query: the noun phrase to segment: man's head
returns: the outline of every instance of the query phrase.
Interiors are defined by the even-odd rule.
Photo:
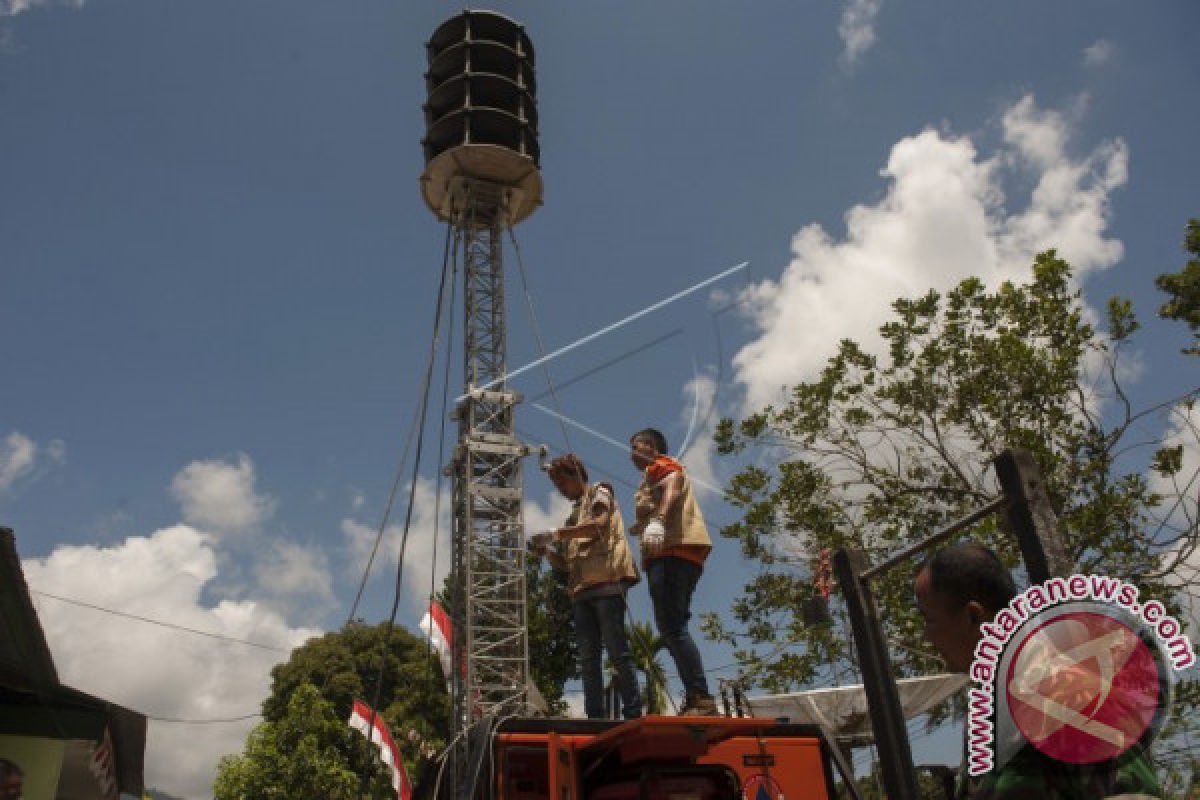
[[[975,543],[961,543],[943,549],[934,554],[918,571],[915,587],[918,608],[925,621],[924,635],[944,659],[952,671],[965,672],[969,669],[980,634],[980,625],[989,621],[1013,599],[1017,592],[1010,572],[992,550]]]
[[[0,800],[19,800],[22,795],[22,791],[24,774],[20,767],[10,760],[0,757]]]
[[[572,500],[577,500],[586,490],[588,474],[581,460],[573,452],[552,460],[548,469],[549,477],[561,494]]]
[[[638,470],[643,470],[653,462],[658,456],[666,454],[668,446],[665,436],[659,430],[648,428],[635,433],[631,438],[631,458],[634,465]]]

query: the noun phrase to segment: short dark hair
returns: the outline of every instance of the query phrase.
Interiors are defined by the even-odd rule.
[[[552,478],[556,474],[579,478],[585,485],[589,479],[588,472],[579,457],[573,453],[568,453],[551,461],[548,471]]]
[[[980,603],[985,609],[994,614],[1005,608],[1016,595],[1016,587],[1010,572],[995,552],[983,545],[973,542],[964,542],[949,546],[938,551],[926,561],[921,569],[929,571],[931,588],[936,592],[963,606],[972,601]]]
[[[14,776],[19,777],[24,777],[23,770],[14,762],[6,758],[0,757],[0,780],[6,781]]]
[[[634,434],[631,438],[631,443],[634,439],[643,438],[649,439],[654,444],[656,449],[659,454],[666,454],[668,451],[668,444],[666,438],[659,430],[652,428],[646,428]]]

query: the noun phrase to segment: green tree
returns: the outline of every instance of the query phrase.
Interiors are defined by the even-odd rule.
[[[317,686],[344,725],[356,697],[371,705],[376,695],[376,681],[383,676],[377,707],[398,739],[410,737],[424,742],[427,749],[441,746],[445,742],[450,716],[450,705],[439,666],[425,639],[415,636],[398,625],[391,630],[384,670],[380,670],[386,624],[372,626],[353,621],[338,631],[311,639],[293,652],[288,661],[272,669],[272,690],[263,705],[264,718],[270,722],[281,720],[288,708],[293,692],[305,684]],[[403,747],[410,768],[415,764],[415,752]]]
[[[1156,286],[1170,297],[1169,301],[1161,306],[1158,313],[1164,318],[1182,321],[1189,326],[1196,340],[1191,348],[1185,349],[1185,353],[1200,354],[1200,219],[1193,218],[1188,222],[1185,235],[1184,250],[1192,256],[1178,273],[1160,275],[1156,279]]]
[[[665,713],[668,701],[666,673],[657,655],[666,647],[665,640],[655,632],[654,628],[647,622],[634,622],[626,627],[626,633],[630,644],[635,666],[644,675],[645,691],[645,713],[653,715]]]
[[[540,559],[530,557],[527,562],[527,580],[526,593],[528,605],[527,621],[531,677],[549,706],[551,715],[563,715],[567,708],[563,696],[565,682],[579,675],[572,606],[565,584],[565,575],[550,568]]]
[[[294,688],[278,718],[261,723],[251,731],[243,754],[224,757],[219,764],[214,789],[215,800],[284,800],[288,798],[321,798],[325,800],[353,800],[358,799],[362,772],[368,775],[367,796],[376,800],[394,797],[388,772],[360,734],[349,728],[330,702],[326,701],[315,686],[306,683]]]
[[[388,634],[386,624],[371,626],[352,621],[340,631],[313,638],[294,651],[288,661],[273,668],[271,693],[263,703],[264,721],[250,733],[243,754],[222,759],[215,788],[217,800],[271,800],[295,797],[356,798],[362,773],[371,774],[371,797],[394,797],[389,776],[364,736],[347,726],[354,698],[374,704],[393,734],[410,776],[416,781],[446,740],[451,709],[442,676],[426,642],[397,626]],[[377,704],[374,700],[379,676],[383,676]],[[389,636],[386,657],[383,648],[385,636]]]
[[[746,464],[728,484],[727,499],[741,511],[740,521],[721,530],[763,568],[732,606],[733,624],[709,615],[704,624],[710,636],[730,642],[746,665],[751,680],[774,691],[844,680],[852,646],[840,605],[834,604],[835,625],[806,626],[802,615],[805,602],[814,595],[813,567],[818,551],[846,546],[861,548],[877,561],[996,495],[998,490],[990,466],[992,456],[1007,447],[1028,448],[1039,464],[1072,556],[1083,570],[1123,576],[1140,584],[1147,595],[1169,600],[1176,594],[1164,558],[1179,549],[1180,537],[1196,538],[1196,530],[1176,532],[1156,515],[1168,503],[1151,489],[1143,467],[1148,460],[1163,474],[1177,476],[1184,464],[1162,441],[1145,443],[1147,424],[1174,408],[1178,399],[1136,412],[1121,382],[1120,358],[1139,326],[1127,300],[1109,302],[1107,332],[1093,327],[1071,282],[1070,267],[1051,251],[1037,256],[1028,285],[1005,283],[992,292],[972,277],[948,292],[895,301],[893,318],[881,327],[884,348],[878,357],[854,341],[843,340],[817,379],[792,386],[785,405],[763,409],[739,421],[721,420],[716,437],[720,453],[739,454]],[[923,641],[912,598],[913,569],[896,569],[875,584],[899,672],[906,674],[936,670],[936,661]],[[988,519],[968,534],[996,548],[1010,565],[1019,562],[1015,543]]]

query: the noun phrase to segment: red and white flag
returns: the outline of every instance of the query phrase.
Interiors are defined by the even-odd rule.
[[[453,646],[453,630],[451,620],[443,608],[435,600],[431,602],[429,610],[424,616],[419,624],[420,630],[426,634],[434,651],[438,654],[439,660],[449,689],[452,675],[451,670]]]
[[[412,800],[412,787],[399,752],[383,718],[362,701],[355,699],[349,721],[350,726],[364,735],[379,749],[381,759],[392,771],[392,785],[397,794],[398,800]]]

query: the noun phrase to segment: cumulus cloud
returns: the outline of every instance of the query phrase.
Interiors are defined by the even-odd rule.
[[[186,525],[176,525],[145,536],[134,536],[113,547],[61,546],[46,558],[24,561],[22,566],[31,589],[262,645],[258,647],[205,637],[75,606],[37,594],[33,595],[62,682],[155,717],[182,719],[222,719],[256,713],[268,692],[271,666],[286,659],[289,651],[320,631],[290,626],[280,614],[259,602],[226,600],[210,606],[201,601],[202,591],[217,576],[217,538]],[[146,756],[146,783],[187,798],[210,797],[216,762],[222,754],[239,752],[255,719],[230,724],[184,725],[150,720]]]
[[[778,280],[766,280],[748,288],[743,295],[756,336],[734,356],[735,379],[744,390],[744,411],[780,400],[782,387],[816,376],[840,338],[853,338],[871,347],[895,297],[917,295],[931,288],[945,289],[974,274],[993,286],[1004,280],[1024,280],[1035,253],[1053,247],[1075,267],[1078,278],[1116,263],[1122,255],[1121,242],[1106,237],[1111,192],[1126,182],[1128,151],[1121,139],[1105,142],[1078,159],[1069,153],[1070,125],[1064,113],[1039,108],[1031,95],[1024,97],[1002,115],[1003,145],[990,157],[982,157],[970,139],[927,130],[900,140],[893,146],[882,174],[889,184],[880,202],[855,206],[845,214],[846,234],[840,241],[814,223],[803,228],[792,238],[792,259]],[[1032,178],[1032,189],[1022,208],[1012,209],[1003,189],[1006,180]]]
[[[66,444],[60,440],[53,440],[44,446],[40,446],[31,438],[17,431],[12,431],[0,441],[0,494],[12,492],[18,483],[27,482],[34,479],[51,467],[65,463],[66,457]]]
[[[420,478],[414,494],[413,512],[404,561],[404,578],[405,596],[417,607],[423,606],[429,591],[430,570],[434,568],[434,584],[439,590],[451,564],[450,544],[451,532],[450,498],[448,487],[444,487],[437,530],[437,562],[434,566],[435,482]],[[378,524],[369,524],[349,516],[342,521],[341,530],[346,550],[349,574],[356,579],[360,578],[370,556],[378,531]],[[399,500],[386,530],[372,569],[373,579],[382,575],[393,576],[403,536],[403,527],[406,510]]]
[[[432,568],[435,589],[440,590],[451,566],[452,518],[449,487],[444,485],[437,534],[436,565],[434,556],[435,482],[423,478],[418,480],[414,502],[412,523],[404,561],[404,599],[411,610],[423,610],[427,602]],[[341,523],[347,577],[357,583],[361,578],[378,534],[378,525],[347,516]],[[391,581],[395,574],[395,566],[403,533],[404,507],[398,502],[385,532],[372,568],[371,584],[381,580]],[[570,502],[555,492],[545,505],[527,499],[523,507],[525,529],[530,533],[552,529],[561,526],[570,512]]]
[[[1163,531],[1160,540],[1178,539],[1165,555],[1165,561],[1168,565],[1180,559],[1174,574],[1179,585],[1184,587],[1183,598],[1193,641],[1200,635],[1200,560],[1200,547],[1195,546],[1200,530],[1200,406],[1193,404],[1174,408],[1163,441],[1163,446],[1182,448],[1182,467],[1176,475],[1168,477],[1152,471],[1148,479],[1149,489],[1166,499],[1159,509]]]
[[[716,457],[713,433],[719,417],[715,412],[718,383],[715,375],[709,372],[699,372],[683,388],[683,393],[686,398],[683,423],[687,432],[681,444],[679,459],[685,466],[694,486],[701,495],[711,492],[719,494],[722,482],[715,470]]]
[[[554,529],[562,526],[571,512],[571,502],[555,491],[549,497],[545,506],[529,500],[524,503],[523,512],[526,531],[530,534]],[[592,476],[593,481],[597,480]]]
[[[198,460],[187,465],[173,479],[170,488],[171,493],[180,504],[185,522],[221,534],[245,533],[257,530],[262,523],[273,515],[276,507],[274,498],[256,491],[256,478],[254,464],[247,454],[239,454],[235,463],[219,460]]]
[[[1100,67],[1110,62],[1115,54],[1115,47],[1112,42],[1101,38],[1083,50],[1083,62],[1085,66],[1092,67]]]
[[[877,16],[882,6],[882,0],[847,0],[838,25],[838,32],[843,44],[842,61],[849,68],[854,67],[865,52],[873,46],[876,40],[875,24]]]
[[[280,539],[271,542],[264,558],[255,565],[257,588],[265,592],[273,601],[292,606],[298,601],[309,607],[327,607],[334,602],[333,582],[326,554],[321,548]]]

